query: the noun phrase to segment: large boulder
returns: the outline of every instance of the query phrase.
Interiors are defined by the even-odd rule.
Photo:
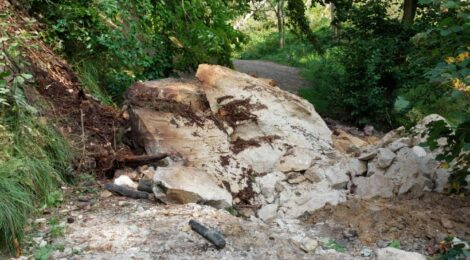
[[[168,79],[135,83],[126,94],[134,140],[149,154],[160,152],[171,154],[165,163],[174,172],[173,166],[183,166],[206,173],[218,187],[223,187],[233,198],[235,203],[253,203],[255,194],[254,189],[256,185],[253,181],[256,177],[276,172],[282,174],[305,171],[317,161],[328,157],[334,150],[331,145],[331,132],[310,103],[294,95],[269,84],[266,80],[259,79],[220,66],[200,65],[197,74],[197,80]],[[266,196],[266,191],[272,192],[271,188],[264,187],[264,195],[268,202],[273,202],[276,194]],[[305,177],[301,177],[291,181],[300,183]],[[158,171],[165,172],[165,168],[160,165]],[[156,174],[155,181],[163,182],[157,179],[161,175]]]
[[[331,132],[322,119],[316,112],[312,104],[305,100],[295,95],[270,85],[264,81],[239,72],[234,71],[224,67],[203,64],[199,66],[196,76],[201,82],[208,101],[213,114],[226,123],[227,132],[233,130],[230,136],[232,141],[242,140],[246,142],[256,144],[248,149],[240,149],[239,153],[234,156],[238,159],[254,163],[262,161],[264,165],[259,165],[256,170],[263,172],[273,171],[279,169],[289,171],[289,167],[283,169],[283,165],[278,165],[282,157],[299,149],[313,156],[322,152],[331,150]],[[259,156],[261,152],[264,156]]]

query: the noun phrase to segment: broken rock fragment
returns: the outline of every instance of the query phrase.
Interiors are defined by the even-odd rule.
[[[232,197],[230,193],[224,189],[217,186],[212,177],[204,171],[192,167],[176,166],[170,167],[162,167],[157,169],[154,178],[154,185],[153,189],[157,199],[161,200],[167,203],[175,203],[179,204],[192,203],[198,203],[210,205],[219,208],[224,208],[232,206]]]
[[[396,154],[391,150],[387,148],[380,148],[378,149],[377,158],[377,163],[379,167],[384,169],[385,168],[389,167],[392,163],[396,156]]]

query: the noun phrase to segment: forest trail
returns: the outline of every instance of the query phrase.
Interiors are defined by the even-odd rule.
[[[298,68],[283,65],[272,62],[259,60],[234,60],[234,66],[236,70],[247,74],[254,75],[258,77],[266,78],[275,80],[278,86],[285,90],[295,94],[297,94],[301,88],[309,86],[310,82],[304,79],[300,74],[300,69]]]

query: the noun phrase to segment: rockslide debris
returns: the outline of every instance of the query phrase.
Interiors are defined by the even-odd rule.
[[[388,197],[405,194],[418,194],[424,191],[444,191],[449,173],[440,168],[432,153],[418,146],[422,139],[420,134],[409,135],[401,128],[390,132],[374,145],[349,136],[345,133],[337,133],[333,147],[332,133],[310,103],[271,84],[267,80],[256,78],[218,65],[199,65],[195,80],[167,79],[136,83],[129,90],[126,97],[134,139],[149,154],[169,154],[164,163],[149,168],[153,173],[153,191],[157,199],[167,203],[189,203],[194,202],[224,208],[233,206],[259,205],[257,216],[266,222],[279,218],[295,218],[329,204],[335,205],[346,200],[350,196],[358,196],[363,198]],[[426,130],[424,125],[417,125],[414,133],[421,133]],[[437,115],[432,115],[424,121],[441,119]]]

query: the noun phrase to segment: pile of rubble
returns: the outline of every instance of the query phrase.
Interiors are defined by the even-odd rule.
[[[439,167],[434,155],[417,145],[422,141],[423,125],[416,126],[414,135],[407,136],[403,127],[389,133],[373,144],[342,133],[332,138],[332,133],[310,103],[273,85],[272,81],[254,77],[219,66],[200,65],[196,75],[197,80],[168,79],[137,83],[130,88],[127,94],[127,107],[135,141],[149,154],[165,153],[169,155],[165,160],[148,166],[142,181],[150,183],[151,187],[145,190],[153,192],[157,199],[166,203],[200,203],[220,208],[235,207],[244,217],[255,215],[266,222],[279,218],[284,219],[294,218],[321,208],[326,204],[336,205],[351,196],[369,198],[378,196],[389,197],[404,194],[418,194],[424,191],[442,191],[446,184],[449,173]],[[430,116],[426,120],[435,120],[437,116]],[[353,156],[343,153],[352,151]],[[337,150],[338,143],[343,149]]]
[[[404,194],[419,195],[424,191],[430,191],[443,192],[445,188],[450,174],[448,170],[439,167],[440,163],[435,159],[439,151],[431,152],[418,145],[425,141],[425,127],[429,122],[437,120],[445,120],[437,115],[430,115],[424,119],[408,133],[401,127],[386,134],[376,146],[365,148],[358,158],[363,165],[367,164],[360,176],[356,176],[350,184],[350,187],[354,194],[364,198],[381,197],[387,198]],[[444,139],[440,141],[444,145],[445,141]]]

